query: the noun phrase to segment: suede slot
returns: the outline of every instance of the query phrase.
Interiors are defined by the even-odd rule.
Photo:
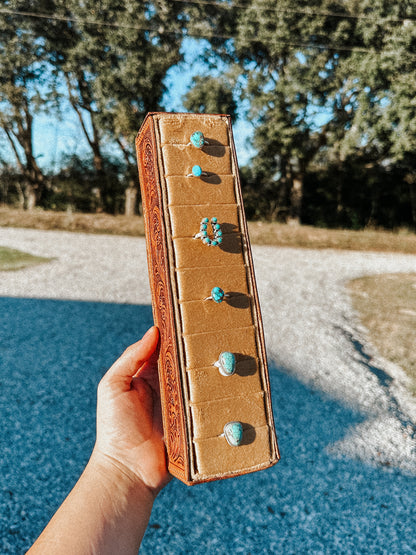
[[[213,476],[231,472],[264,467],[269,466],[271,457],[269,430],[269,426],[264,426],[257,428],[249,428],[244,430],[244,435],[247,442],[237,447],[230,446],[224,437],[215,437],[204,439],[194,440],[194,444],[198,463],[198,472],[203,475],[208,476]]]
[[[233,398],[239,395],[248,395],[262,390],[262,386],[258,369],[256,359],[253,358],[243,361],[249,364],[245,367],[242,361],[236,364],[236,372],[231,376],[224,376],[220,373],[218,368],[214,366],[187,371],[190,396],[191,403],[203,403],[211,400],[228,399]]]
[[[171,217],[173,238],[188,237],[194,237],[200,230],[201,222],[206,216],[210,221],[212,217],[217,217],[218,224],[220,225],[223,234],[228,234],[240,231],[237,206],[233,205],[217,206],[215,205],[208,207],[201,205],[195,206],[171,206],[169,210]],[[213,234],[211,220],[207,226],[208,233],[212,238]]]
[[[250,298],[245,295],[235,294],[232,297],[224,299],[220,304],[210,299],[206,300],[190,301],[180,304],[180,308],[182,320],[182,328],[183,334],[194,333],[202,333],[213,329],[220,330],[228,330],[232,328],[243,328],[252,325],[252,318]]]
[[[267,424],[267,420],[264,403],[264,393],[260,391],[250,395],[242,396],[237,396],[231,399],[209,400],[205,402],[196,404],[191,404],[191,410],[193,422],[194,439],[203,439],[211,437],[220,436],[223,432],[224,426],[231,421],[239,421],[248,426],[253,427],[263,426]]]
[[[191,134],[195,131],[201,131],[204,135],[210,144],[216,144],[229,145],[229,129],[226,118],[216,117],[201,115],[191,116],[188,114],[175,114],[174,116],[164,115],[159,122],[160,135],[162,144],[177,144],[188,145]]]
[[[166,145],[162,147],[162,154],[164,162],[165,172],[165,177],[172,176],[181,176],[194,181],[196,185],[199,184],[204,176],[196,177],[192,175],[192,169],[195,165],[199,165],[203,171],[209,175],[232,175],[230,151],[229,147],[220,146],[204,147],[204,149],[199,149],[189,146]]]
[[[166,177],[168,196],[170,206],[179,205],[211,205],[236,204],[234,176],[230,175],[219,176],[213,175],[207,177],[202,177],[200,183],[196,186],[196,182],[191,179],[183,176],[176,176]]]
[[[203,299],[211,295],[211,291],[214,287],[219,286],[226,292],[234,292],[245,295],[249,295],[247,280],[247,274],[245,265],[240,264],[235,266],[218,266],[212,267],[208,270],[198,268],[177,270],[177,279],[179,286],[179,301],[190,301]]]
[[[200,368],[209,366],[218,359],[218,350],[237,353],[241,356],[248,357],[257,357],[257,349],[254,325],[246,328],[228,330],[226,334],[215,330],[205,333],[183,335],[183,340],[185,348],[186,368]]]
[[[176,269],[189,268],[210,268],[214,266],[223,266],[227,267],[240,264],[244,266],[244,261],[241,243],[241,238],[238,233],[224,235],[222,246],[208,246],[204,244],[201,239],[183,237],[174,239],[176,264]]]

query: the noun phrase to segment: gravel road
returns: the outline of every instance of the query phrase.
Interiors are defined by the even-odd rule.
[[[269,356],[273,402],[282,460],[272,469],[233,479],[188,487],[174,479],[157,498],[141,552],[146,554],[211,553],[378,553],[416,553],[416,401],[406,392],[407,379],[401,369],[381,358],[368,342],[349,301],[344,283],[355,277],[379,273],[416,272],[416,256],[334,251],[321,251],[255,246],[253,252]],[[88,458],[94,442],[95,392],[98,381],[117,355],[152,323],[144,239],[136,238],[1,228],[0,245],[54,258],[50,263],[0,275],[0,417],[1,425],[0,496],[0,553],[24,553],[72,487]]]

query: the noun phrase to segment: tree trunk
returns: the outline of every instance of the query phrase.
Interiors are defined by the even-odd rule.
[[[287,222],[293,225],[300,225],[301,221],[301,214],[303,191],[303,179],[298,176],[292,178],[292,185],[290,197],[290,213],[289,218]]]
[[[125,191],[125,216],[133,216],[136,212],[136,205],[138,192],[133,181],[130,181],[129,186]]]
[[[26,189],[26,209],[29,210],[33,210],[36,206],[37,201],[35,189],[31,186],[27,186]]]

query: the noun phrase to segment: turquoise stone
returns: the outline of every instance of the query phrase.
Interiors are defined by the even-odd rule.
[[[223,299],[225,294],[223,290],[219,287],[214,287],[211,292],[211,296],[213,300],[217,303],[221,303]]]
[[[200,149],[204,146],[205,142],[204,136],[202,132],[200,131],[196,131],[191,135],[190,139],[190,143],[191,141],[192,145],[199,149]]]
[[[217,222],[217,218],[215,217],[214,216],[211,220],[212,225],[213,224],[216,224]]]
[[[198,165],[194,165],[192,169],[192,174],[196,177],[200,177],[202,174],[202,168]]]
[[[218,367],[221,374],[225,376],[230,376],[235,373],[236,363],[235,355],[230,352],[222,352],[219,357],[218,363]]]
[[[231,446],[237,446],[241,445],[243,437],[243,428],[242,423],[237,421],[233,421],[227,423],[224,427],[224,434],[227,441]]]

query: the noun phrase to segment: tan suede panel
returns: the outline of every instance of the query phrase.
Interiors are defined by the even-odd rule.
[[[224,235],[234,232],[239,231],[239,225],[237,209],[236,205],[214,206],[208,208],[205,206],[171,206],[169,209],[171,219],[172,233],[172,238],[185,237],[193,237],[199,232],[202,219],[208,217],[210,221],[212,217],[217,217],[218,222]],[[212,240],[213,234],[211,223],[209,221],[207,231]]]
[[[179,293],[180,296],[179,301],[186,301],[203,299],[211,295],[212,287],[219,286],[226,292],[234,292],[248,295],[248,289],[246,271],[245,266],[240,264],[235,266],[213,266],[208,269],[187,269],[177,270],[177,277]]]
[[[182,360],[183,384],[187,409],[188,428],[194,447],[191,453],[193,471],[198,475],[216,475],[268,465],[270,458],[270,437],[268,431],[268,416],[263,387],[261,354],[258,341],[258,332],[254,318],[255,310],[244,238],[239,224],[244,218],[238,199],[238,176],[234,175],[228,123],[226,119],[216,116],[158,115],[159,159],[169,244],[172,273],[177,333]],[[193,236],[199,233],[201,219],[216,217],[221,227],[223,241],[220,246],[209,246]],[[232,448],[222,436],[225,423],[236,420],[243,423],[243,445]],[[214,365],[222,351],[232,352],[236,357],[236,373],[231,376],[222,376]],[[200,150],[189,144],[190,136],[194,131],[202,131],[208,143]],[[229,296],[220,303],[205,299],[210,296],[213,287],[221,287]],[[193,165],[198,165],[209,175],[198,177],[190,176]],[[213,232],[209,222],[207,231],[212,240]]]
[[[197,456],[199,473],[205,475],[215,475],[231,471],[238,471],[242,469],[249,469],[258,466],[266,466],[271,456],[270,449],[270,445],[269,428],[266,426],[261,428],[245,428],[243,437],[247,443],[236,447],[230,446],[224,437],[215,437],[207,439],[195,440],[195,448]]]
[[[228,132],[228,126],[226,120],[217,116],[214,117],[210,116],[191,116],[187,114],[175,114],[173,115],[164,115],[159,121],[159,128],[162,145],[167,144],[178,144],[187,145],[190,141],[191,134],[195,131],[201,131],[206,139],[211,145],[216,144],[229,145]],[[191,148],[197,150],[193,147]]]
[[[215,266],[228,266],[240,264],[244,266],[244,261],[242,252],[240,235],[236,233],[224,235],[222,245],[213,247],[203,244],[200,239],[188,238],[178,238],[173,240],[175,253],[176,265],[176,269],[185,268],[209,268]]]
[[[261,389],[261,384],[256,359],[252,358],[238,361],[236,365],[236,372],[231,376],[225,376],[221,375],[218,368],[214,366],[198,369],[194,369],[187,372],[190,392],[190,401],[193,403],[199,403],[212,400],[250,394]],[[220,353],[218,352],[217,359]]]
[[[212,175],[208,177],[202,177],[196,180],[182,176],[172,176],[166,178],[169,205],[211,205],[232,204],[236,203],[234,177],[231,175]]]
[[[183,145],[165,145],[162,149],[162,154],[165,176],[182,176],[195,182],[196,186],[204,186],[203,180],[204,176],[196,177],[192,175],[187,177],[192,171],[193,165],[199,165],[202,169],[202,171],[208,174],[225,175],[231,174],[231,165],[230,148],[222,146],[208,146],[203,149],[198,149]]]
[[[191,406],[191,410],[193,418],[194,439],[202,439],[222,435],[225,424],[231,421],[239,421],[243,423],[247,423],[251,426],[256,427],[262,426],[267,424],[267,419],[265,411],[264,396],[263,392],[259,392],[254,394],[246,396],[239,396],[232,398],[209,401]]]
[[[218,330],[226,330],[237,327],[237,328],[250,326],[252,322],[251,303],[250,298],[246,295],[234,294],[232,297],[224,299],[221,303],[217,303],[212,300],[208,300],[190,301],[181,303],[180,307],[182,322],[182,330],[184,334],[200,333],[209,331],[213,329]]]
[[[218,351],[228,351],[240,356],[257,357],[257,348],[255,338],[254,327],[238,329],[228,329],[227,333],[215,331],[204,333],[183,336],[185,348],[186,364],[187,368],[201,368],[209,366],[218,359]]]

